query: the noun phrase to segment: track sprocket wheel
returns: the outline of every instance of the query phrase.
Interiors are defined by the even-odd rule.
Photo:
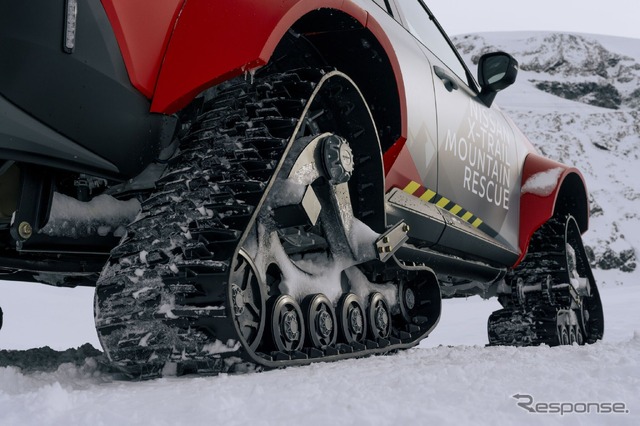
[[[257,348],[262,339],[266,320],[266,312],[264,291],[265,285],[260,279],[254,264],[247,254],[241,249],[235,267],[230,276],[230,292],[229,299],[231,302],[232,312],[238,328],[248,346],[253,350]]]

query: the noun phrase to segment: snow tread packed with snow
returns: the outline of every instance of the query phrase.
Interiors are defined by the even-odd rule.
[[[128,228],[127,235],[115,250],[97,285],[95,309],[98,334],[106,355],[114,365],[133,377],[152,378],[167,374],[212,374],[296,365],[382,353],[415,345],[435,326],[439,317],[440,301],[437,282],[423,279],[434,274],[425,268],[407,268],[392,261],[374,275],[387,282],[401,283],[402,291],[411,293],[412,303],[409,308],[399,308],[397,300],[385,299],[371,282],[365,281],[374,288],[362,301],[352,293],[344,293],[340,299],[344,309],[335,313],[337,301],[318,293],[309,294],[300,305],[288,295],[274,295],[252,275],[252,257],[239,248],[259,225],[254,225],[257,209],[267,200],[278,198],[277,190],[271,190],[270,182],[292,135],[317,128],[313,120],[324,114],[329,122],[333,116],[318,98],[317,110],[302,118],[303,110],[324,72],[320,70],[301,70],[296,72],[241,78],[218,89],[212,99],[205,102],[200,115],[185,137],[180,149],[157,186],[156,192],[143,203],[140,215]],[[297,237],[287,236],[284,229],[277,229],[284,241],[295,241],[306,251],[326,250],[327,242],[315,235],[297,230]],[[283,325],[264,326],[267,309],[282,317]],[[342,92],[341,83],[331,83],[323,96],[331,98]],[[313,324],[306,327],[309,335],[317,325],[317,335],[304,337],[302,309]],[[363,133],[360,128],[347,131],[353,136]],[[338,321],[342,323],[341,338],[337,339]],[[269,333],[271,327],[280,330],[283,335]],[[266,206],[264,215],[272,215],[271,206]],[[373,240],[366,250],[375,253]],[[346,108],[337,97],[334,101],[339,107]]]
[[[228,370],[235,362],[224,362],[206,352],[206,345],[212,343],[207,335],[196,328],[198,324],[226,317],[226,283],[231,257],[285,145],[287,134],[293,131],[296,118],[278,116],[261,117],[258,104],[268,105],[275,115],[279,109],[289,109],[294,117],[299,116],[312,85],[292,74],[275,78],[263,84],[240,80],[228,85],[212,100],[207,102],[197,124],[184,139],[181,149],[158,184],[156,193],[143,203],[141,215],[129,226],[127,238],[112,252],[112,258],[97,286],[96,306],[97,330],[107,354],[115,364],[135,375],[152,376],[160,374],[168,360],[181,368],[206,373],[216,373]],[[302,95],[299,102],[292,102],[292,93],[284,93],[293,87]],[[227,342],[217,341],[223,349],[233,351],[233,345],[226,347]],[[286,79],[296,79],[287,85]]]

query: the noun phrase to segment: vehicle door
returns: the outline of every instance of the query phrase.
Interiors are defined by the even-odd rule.
[[[429,66],[428,61],[421,49],[415,42],[414,38],[401,25],[395,5],[387,0],[354,0],[355,3],[365,8],[372,19],[390,42],[389,48],[398,60],[395,71],[399,76],[399,90],[404,94],[406,126],[406,141],[399,140],[396,146],[401,146],[400,151],[390,150],[393,158],[385,154],[385,162],[389,167],[386,177],[387,189],[394,187],[403,188],[409,184],[437,186],[437,131],[433,75],[424,72],[424,68]]]
[[[437,109],[438,166],[437,188],[430,188],[430,201],[445,209],[484,234],[517,251],[518,235],[517,231],[519,202],[517,159],[514,134],[505,118],[497,107],[487,107],[479,97],[478,86],[449,40],[429,10],[421,0],[395,1],[404,26],[416,39],[432,68]],[[461,239],[444,242],[444,245],[457,249],[465,248],[452,246],[467,244]],[[451,224],[457,226],[456,219]]]

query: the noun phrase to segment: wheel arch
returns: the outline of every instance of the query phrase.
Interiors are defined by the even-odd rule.
[[[296,32],[305,35],[327,64],[348,75],[358,86],[369,106],[379,133],[382,151],[385,152],[406,134],[406,113],[402,106],[406,105],[404,87],[399,65],[391,44],[380,24],[369,15],[365,24],[359,22],[350,14],[327,9],[319,9],[309,13],[296,22],[292,27]]]
[[[561,185],[555,205],[554,215],[565,215],[570,214],[575,218],[581,233],[585,233],[589,227],[589,201],[586,186],[582,175],[576,170],[571,170],[565,177]]]
[[[570,215],[575,218],[581,233],[587,232],[589,225],[589,198],[584,178],[579,170],[562,164],[535,154],[529,154],[523,167],[520,210],[520,231],[519,243],[521,253],[516,265],[520,263],[526,254],[529,246],[530,240],[536,230],[540,228],[543,224],[556,215]]]
[[[200,0],[186,1],[174,26],[158,76],[152,103],[152,112],[173,113],[183,108],[199,93],[209,87],[266,64],[281,39],[298,19],[308,13],[319,8],[343,9],[342,0],[284,0],[276,2],[257,2],[250,0],[220,0],[214,3]],[[366,11],[359,15],[361,22],[366,25]]]
[[[365,122],[368,115],[373,119],[374,128],[364,133],[370,135],[377,134],[377,138],[370,137],[364,146],[351,146],[359,159],[368,158],[356,168],[361,172],[355,173],[349,185],[355,212],[362,221],[377,232],[385,232],[386,220],[384,199],[385,185],[385,162],[382,155],[398,142],[404,141],[405,115],[402,106],[407,104],[404,100],[404,88],[398,64],[390,42],[377,22],[369,16],[365,24],[347,12],[330,9],[319,9],[310,12],[297,21],[291,28],[294,32],[303,36],[322,59],[324,64],[348,76],[357,89],[363,105],[356,121]],[[371,197],[377,193],[380,197]]]
[[[202,64],[190,66],[184,49],[203,49],[203,43],[218,33],[216,26],[211,24],[205,29],[207,33],[198,35],[194,27],[207,18],[202,11],[198,14],[186,4],[170,42],[151,108],[168,114],[183,107],[206,88],[264,65],[286,54],[291,35],[300,36],[308,42],[302,51],[296,52],[293,67],[306,66],[304,55],[314,55],[322,59],[320,63],[340,71],[349,76],[361,93],[366,106],[374,121],[379,140],[357,148],[360,156],[372,158],[374,165],[366,167],[370,171],[380,171],[380,176],[366,181],[355,178],[350,186],[353,194],[359,194],[363,188],[384,194],[384,167],[382,155],[406,134],[406,115],[402,107],[406,102],[399,64],[391,44],[380,24],[365,11],[348,0],[343,2],[324,1],[321,8],[316,7],[321,3],[314,1],[297,2],[288,1],[288,8],[275,25],[271,22],[266,27],[255,29],[252,36],[242,35],[237,42],[247,44],[248,49],[238,49],[231,43],[235,52],[228,60],[212,63],[205,60]],[[384,203],[383,196],[374,202],[361,194],[354,201],[360,211],[366,212],[365,224],[382,233],[385,226]],[[218,43],[206,49],[229,48]],[[245,13],[244,7],[238,7],[239,13]],[[171,80],[177,83],[173,86],[167,83]]]
[[[399,64],[390,41],[381,26],[368,12],[349,0],[291,0],[261,3],[259,14],[251,0],[219,0],[214,7],[207,2],[196,1],[186,2],[180,13],[166,49],[153,95],[151,111],[168,114],[174,113],[186,106],[197,94],[214,85],[269,63],[277,47],[291,28],[308,37],[328,63],[353,78],[369,103],[382,137],[382,149],[385,151],[406,134],[405,94]],[[240,43],[244,49],[236,48]]]
[[[124,0],[100,0],[106,13],[117,40],[127,71],[131,84],[147,98],[152,98],[165,51],[169,43],[173,26],[178,18],[186,0],[155,0],[153,7],[149,7],[147,2]]]

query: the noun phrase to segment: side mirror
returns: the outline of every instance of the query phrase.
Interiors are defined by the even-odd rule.
[[[502,52],[494,52],[483,55],[480,59],[478,66],[478,81],[481,87],[480,98],[489,108],[493,102],[498,91],[501,91],[514,83],[516,79],[518,71],[518,62],[509,54]]]

